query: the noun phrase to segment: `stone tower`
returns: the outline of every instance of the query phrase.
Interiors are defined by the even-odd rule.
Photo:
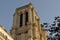
[[[33,6],[30,2],[29,4],[21,7],[17,8],[13,16],[13,24],[12,28],[10,32],[11,32],[11,34],[15,40],[41,40],[40,33],[41,29],[40,31],[41,28],[39,18],[36,11],[35,11]]]

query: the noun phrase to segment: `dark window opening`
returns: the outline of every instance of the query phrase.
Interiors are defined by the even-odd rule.
[[[23,24],[23,14],[21,14],[20,17],[20,28]]]
[[[28,31],[24,32],[27,33],[28,33]]]
[[[25,15],[25,25],[27,25],[28,19],[28,12],[26,12]]]

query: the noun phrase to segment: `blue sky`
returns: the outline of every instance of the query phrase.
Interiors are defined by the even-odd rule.
[[[42,24],[44,22],[52,23],[54,17],[56,16],[60,16],[60,0],[0,0],[0,24],[4,26],[8,31],[11,29],[13,21],[13,15],[16,8],[20,7],[29,3],[30,2],[34,5],[35,9],[37,12],[40,18]]]

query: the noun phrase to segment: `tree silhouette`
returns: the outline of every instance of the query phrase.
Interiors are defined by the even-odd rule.
[[[55,17],[53,22],[50,26],[49,23],[44,23],[42,24],[43,26],[46,30],[48,34],[48,39],[49,40],[60,40],[60,17],[59,16]],[[48,33],[48,32],[49,32],[50,33]]]

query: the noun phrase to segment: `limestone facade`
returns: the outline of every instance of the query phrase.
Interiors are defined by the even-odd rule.
[[[8,33],[4,27],[0,25],[0,40],[14,40],[9,33]]]
[[[10,30],[12,37],[13,35],[14,40],[47,40],[46,32],[42,30],[42,28],[40,24],[40,20],[38,16],[36,11],[35,11],[33,6],[30,2],[29,4],[18,8],[17,7],[13,16],[13,25],[11,31]]]

